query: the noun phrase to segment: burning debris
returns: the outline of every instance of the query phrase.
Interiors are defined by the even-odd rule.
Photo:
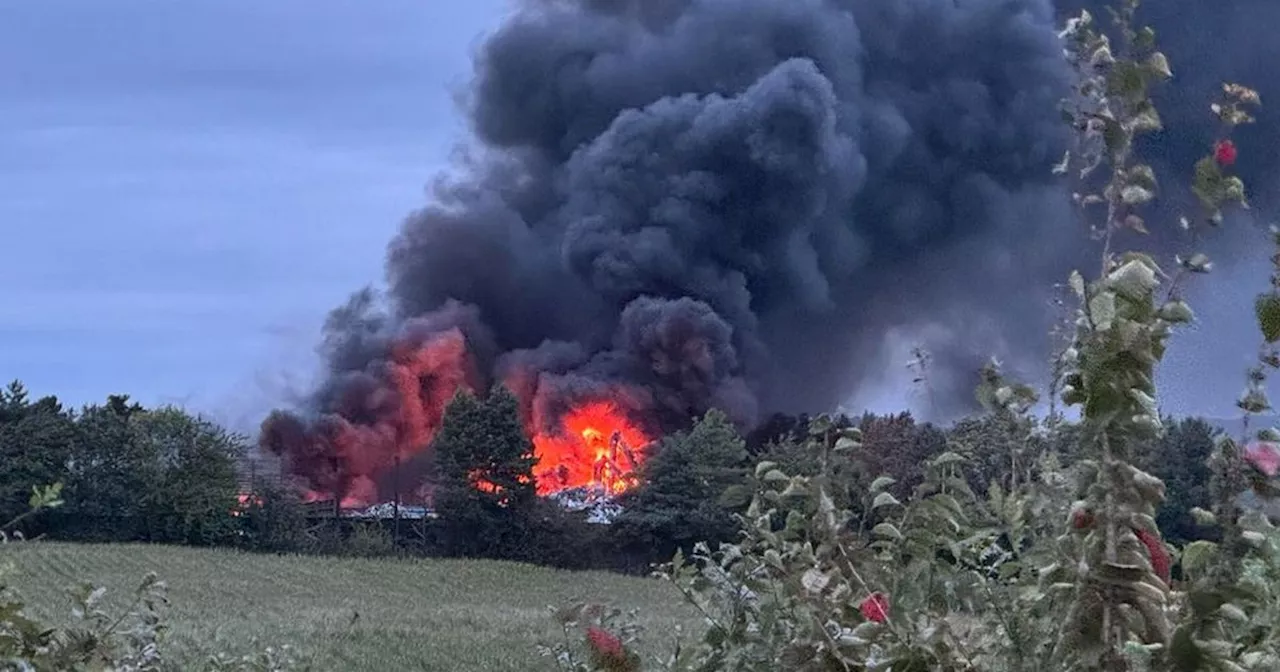
[[[651,443],[647,436],[607,402],[593,402],[573,409],[564,415],[561,421],[561,430],[558,434],[538,433],[533,438],[535,456],[540,460],[535,470],[538,494],[547,495],[576,488],[598,488],[612,495],[620,494],[638,483],[636,472]]]

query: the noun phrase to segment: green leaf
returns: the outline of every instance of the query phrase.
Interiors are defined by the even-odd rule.
[[[1136,132],[1143,133],[1159,131],[1163,129],[1163,124],[1156,108],[1148,102],[1140,107],[1134,114],[1130,121],[1131,128]]]
[[[1143,77],[1143,73],[1135,63],[1124,61],[1119,61],[1115,65],[1106,76],[1107,90],[1109,95],[1134,99],[1145,93],[1146,84]]]
[[[1170,644],[1170,658],[1175,670],[1182,672],[1196,672],[1202,669],[1205,662],[1204,655],[1200,650],[1193,638],[1190,625],[1183,625],[1176,630]]]
[[[1134,38],[1134,47],[1141,51],[1145,51],[1151,49],[1155,46],[1155,39],[1156,35],[1154,30],[1149,27],[1144,27],[1139,30]]]
[[[822,592],[830,582],[831,579],[829,575],[816,568],[810,568],[801,576],[801,584],[805,591],[814,594],[818,594]]]
[[[1216,516],[1211,512],[1200,507],[1194,507],[1189,511],[1198,526],[1211,526],[1217,524]]]
[[[1107,275],[1107,284],[1120,294],[1130,299],[1139,300],[1146,298],[1159,283],[1155,269],[1149,264],[1139,259],[1131,259]]]
[[[875,498],[872,504],[872,510],[877,509],[883,506],[901,505],[901,503],[891,494],[887,492],[880,492]]]
[[[1125,177],[1126,182],[1130,185],[1142,187],[1149,190],[1155,190],[1157,187],[1157,180],[1154,171],[1151,166],[1144,164],[1137,164],[1127,169]]]
[[[952,451],[947,451],[932,460],[931,463],[934,466],[942,466],[953,463],[964,462],[965,458],[961,455]]]
[[[1188,259],[1183,259],[1180,255],[1175,258],[1179,265],[1188,271],[1201,274],[1208,273],[1212,270],[1213,264],[1205,254],[1201,253],[1195,253]]]
[[[763,478],[764,482],[769,483],[786,482],[790,480],[790,477],[783,472],[777,469],[772,469],[765,474]]]
[[[1106,331],[1110,329],[1116,316],[1115,293],[1108,291],[1101,291],[1089,301],[1089,308],[1091,320],[1095,328],[1101,331]]]
[[[1258,296],[1255,300],[1255,313],[1258,325],[1267,343],[1275,343],[1280,340],[1280,295],[1273,293],[1265,293]]]
[[[1149,56],[1146,63],[1147,69],[1163,78],[1171,78],[1172,75],[1167,58],[1163,53],[1157,51]]]
[[[1238,623],[1247,623],[1249,618],[1245,611],[1234,604],[1228,602],[1219,607],[1219,612],[1228,620]]]
[[[878,477],[870,484],[869,488],[872,493],[877,493],[884,490],[897,482],[893,477],[883,475]]]
[[[1204,569],[1217,551],[1217,545],[1208,541],[1200,540],[1191,543],[1182,551],[1181,563],[1185,571],[1198,572]]]
[[[1162,305],[1158,313],[1160,318],[1174,324],[1191,323],[1194,319],[1194,314],[1190,307],[1185,301],[1179,300],[1173,300]]]
[[[859,442],[851,438],[841,436],[836,442],[833,448],[834,452],[845,452],[855,450],[861,446]]]
[[[1052,167],[1052,174],[1057,175],[1065,174],[1069,167],[1071,155],[1069,149],[1064,155],[1061,161]]]
[[[722,507],[730,509],[736,509],[744,506],[751,501],[752,495],[752,490],[747,485],[737,484],[726,488],[718,499],[718,503]]]
[[[1114,120],[1109,119],[1104,120],[1103,137],[1106,148],[1112,154],[1117,154],[1127,149],[1129,145],[1130,138],[1120,123]]]
[[[1271,405],[1268,397],[1265,391],[1256,388],[1252,388],[1247,390],[1241,398],[1236,402],[1237,407],[1248,413],[1261,413],[1271,409]]]
[[[755,472],[755,477],[760,478],[777,466],[777,462],[767,461],[763,461],[756,465]]]
[[[1085,284],[1082,276],[1079,271],[1073,270],[1070,275],[1068,281],[1069,285],[1078,298],[1082,300],[1085,298]]]
[[[1155,195],[1152,190],[1136,185],[1127,185],[1121,189],[1121,198],[1122,202],[1128,205],[1138,205],[1146,203],[1152,200]]]
[[[888,522],[880,523],[873,527],[872,534],[878,537],[897,541],[904,537],[897,527]]]

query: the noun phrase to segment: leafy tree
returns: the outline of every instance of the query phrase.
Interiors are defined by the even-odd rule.
[[[69,462],[66,501],[61,518],[64,530],[76,536],[88,536],[105,540],[131,540],[140,538],[145,527],[143,497],[149,485],[145,468],[148,458],[136,436],[131,420],[135,415],[144,412],[143,408],[123,395],[111,395],[105,404],[88,406],[77,417],[75,442]]]
[[[105,405],[87,407],[76,421],[76,438],[69,463],[67,506],[61,519],[66,533],[113,540],[141,540],[205,544],[231,540],[238,526],[232,513],[237,507],[236,461],[245,451],[245,440],[211,422],[170,407],[150,411],[122,396],[111,396]]]
[[[75,438],[75,423],[55,397],[46,397],[34,402],[30,401],[27,391],[20,382],[15,381],[0,392],[0,466],[0,520],[9,520],[23,513],[27,508],[32,488],[44,484],[63,480],[66,475],[66,466]]]
[[[520,559],[528,545],[530,514],[537,501],[533,469],[536,463],[532,443],[521,422],[517,400],[506,387],[498,386],[482,399],[460,390],[447,406],[440,430],[433,444],[433,470],[436,479],[433,504],[440,518],[446,551],[456,555]]]
[[[678,548],[689,547],[695,542],[718,542],[732,539],[738,527],[733,513],[749,500],[749,492],[744,489],[749,477],[749,462],[745,444],[726,414],[712,409],[689,430],[665,437],[651,457],[643,464],[640,474],[644,485],[623,501],[624,511],[615,522],[619,537],[629,543],[649,548],[666,558]]]
[[[133,440],[139,444],[137,453],[144,461],[138,466],[147,479],[142,498],[148,539],[156,541],[208,544],[232,540],[238,527],[233,514],[237,506],[238,483],[236,464],[248,448],[244,439],[207,420],[172,406],[136,415],[133,419]]]

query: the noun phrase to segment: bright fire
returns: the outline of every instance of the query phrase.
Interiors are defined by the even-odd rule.
[[[613,494],[621,493],[638,484],[635,472],[645,457],[644,452],[651,440],[609,402],[590,402],[567,413],[561,420],[562,434],[539,433],[533,439],[535,456],[540,460],[535,472],[538,495],[547,495],[573,488],[588,486],[601,487]]]

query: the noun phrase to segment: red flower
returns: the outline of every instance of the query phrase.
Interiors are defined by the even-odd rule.
[[[1140,542],[1145,546],[1148,552],[1153,571],[1168,585],[1171,580],[1171,558],[1168,551],[1158,537],[1145,529],[1134,529],[1135,534]]]
[[[887,596],[879,592],[875,592],[861,602],[859,608],[863,616],[867,619],[874,622],[881,623],[885,622],[888,618],[889,603]]]
[[[1245,448],[1243,458],[1264,473],[1267,477],[1274,477],[1280,470],[1280,446],[1274,442],[1256,441],[1248,444]]]
[[[1238,152],[1236,147],[1230,139],[1217,142],[1214,147],[1214,157],[1218,164],[1224,167],[1232,165],[1236,160]]]
[[[620,638],[613,634],[601,628],[592,626],[587,628],[586,639],[589,646],[592,660],[596,667],[612,672],[636,672],[639,668],[638,658],[628,654]]]
[[[586,633],[586,637],[589,644],[594,651],[606,656],[621,656],[624,654],[622,641],[616,636],[598,627],[588,627]]]

